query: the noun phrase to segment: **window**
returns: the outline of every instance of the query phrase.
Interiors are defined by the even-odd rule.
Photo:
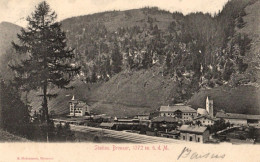
[[[205,123],[204,119],[203,122],[204,123]]]
[[[192,136],[190,136],[190,141],[192,141]]]
[[[183,140],[185,140],[185,136],[183,136]]]
[[[200,137],[198,137],[198,142],[200,142]]]

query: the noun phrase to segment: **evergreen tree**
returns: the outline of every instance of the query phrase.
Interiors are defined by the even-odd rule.
[[[104,69],[106,72],[106,76],[107,74],[106,79],[110,79],[107,77],[111,77],[111,70],[110,57],[106,57],[105,60],[105,69]]]
[[[98,66],[94,65],[92,70],[91,81],[93,83],[97,82],[97,67]]]
[[[142,60],[142,65],[144,69],[150,68],[152,65],[152,60],[153,62],[151,52],[146,52],[145,51],[144,56]]]
[[[111,57],[112,61],[112,72],[116,74],[117,73],[119,73],[122,69],[122,62],[123,58],[122,55],[119,50],[119,46],[117,40],[115,40],[114,45],[114,49],[113,49]]]
[[[74,75],[79,73],[80,68],[73,65],[71,62],[74,57],[73,50],[67,48],[66,37],[65,33],[61,29],[61,24],[55,21],[57,16],[55,12],[51,10],[49,5],[43,0],[36,8],[32,15],[27,18],[28,24],[27,29],[22,29],[21,34],[17,34],[21,44],[12,43],[17,52],[25,53],[29,56],[24,60],[22,60],[20,64],[16,65],[11,65],[12,70],[16,72],[15,80],[22,82],[22,88],[35,89],[41,89],[43,92],[43,100],[42,107],[43,117],[46,122],[48,122],[48,110],[47,97],[51,97],[55,94],[48,94],[48,86],[52,85],[56,86],[60,88],[66,88]]]
[[[237,22],[237,27],[240,29],[244,27],[245,25],[245,24],[242,17],[240,16],[239,15]]]
[[[167,70],[169,71],[171,68],[172,63],[171,62],[171,55],[169,52],[166,56],[166,58],[165,62]]]
[[[132,54],[130,56],[130,53],[127,53],[127,61],[129,69],[132,69],[134,66],[134,60]]]
[[[0,118],[1,124],[0,122],[0,127],[14,134],[29,138],[30,134],[30,124],[29,126],[30,121],[29,108],[26,104],[22,102],[21,97],[21,96],[18,90],[12,83],[8,84],[7,84],[2,80],[1,79],[0,86],[0,94],[1,92],[0,101]]]

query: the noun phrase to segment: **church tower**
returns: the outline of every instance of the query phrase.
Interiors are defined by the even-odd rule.
[[[212,99],[211,101],[207,95],[206,102],[206,111],[208,112],[209,116],[213,117],[213,101]]]

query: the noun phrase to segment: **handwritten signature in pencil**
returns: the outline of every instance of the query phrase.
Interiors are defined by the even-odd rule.
[[[201,154],[191,150],[190,148],[184,147],[184,148],[180,154],[179,155],[177,159],[177,160],[187,158],[188,160],[188,158],[192,160],[192,159],[196,160],[197,159],[224,159],[226,155],[224,154],[217,154],[209,153],[209,152]]]

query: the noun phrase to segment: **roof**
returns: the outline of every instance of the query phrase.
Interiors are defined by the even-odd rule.
[[[243,114],[230,113],[217,112],[216,116],[217,118],[221,118],[236,119],[247,119],[256,120],[260,120],[260,115]]]
[[[114,123],[105,123],[103,121],[100,125],[100,127],[113,127],[114,125]]]
[[[199,133],[204,133],[207,129],[207,127],[201,126],[193,126],[187,125],[183,125],[178,129],[182,132],[183,130],[184,132]]]
[[[177,130],[172,130],[169,132],[167,133],[174,134],[179,134],[181,132]]]
[[[202,118],[206,118],[213,121],[216,121],[217,119],[212,117],[208,115],[203,115],[199,116],[193,119],[194,120],[196,120]]]
[[[213,102],[213,99],[210,99],[209,95],[208,97],[207,95],[207,99],[209,102]]]
[[[161,106],[160,108],[160,112],[174,112],[178,110],[184,112],[192,112],[196,113],[196,110],[190,107],[191,106],[183,105],[175,105],[173,106]]]
[[[134,119],[126,119],[118,118],[117,121],[120,122],[133,122]]]
[[[170,122],[168,123],[178,122],[179,120],[173,117],[165,117],[162,116],[158,117],[154,118],[153,117],[152,122]]]
[[[70,101],[70,103],[74,103],[76,108],[85,108],[89,107],[89,105],[82,101],[76,100],[72,100],[74,101]]]
[[[207,115],[209,113],[205,110],[207,109],[202,108],[198,108],[197,111],[197,113],[203,115]]]
[[[137,116],[149,116],[151,114],[149,113],[139,113],[141,114],[137,114]]]
[[[89,105],[82,101],[78,101],[78,104],[77,102],[76,107],[88,107]]]

